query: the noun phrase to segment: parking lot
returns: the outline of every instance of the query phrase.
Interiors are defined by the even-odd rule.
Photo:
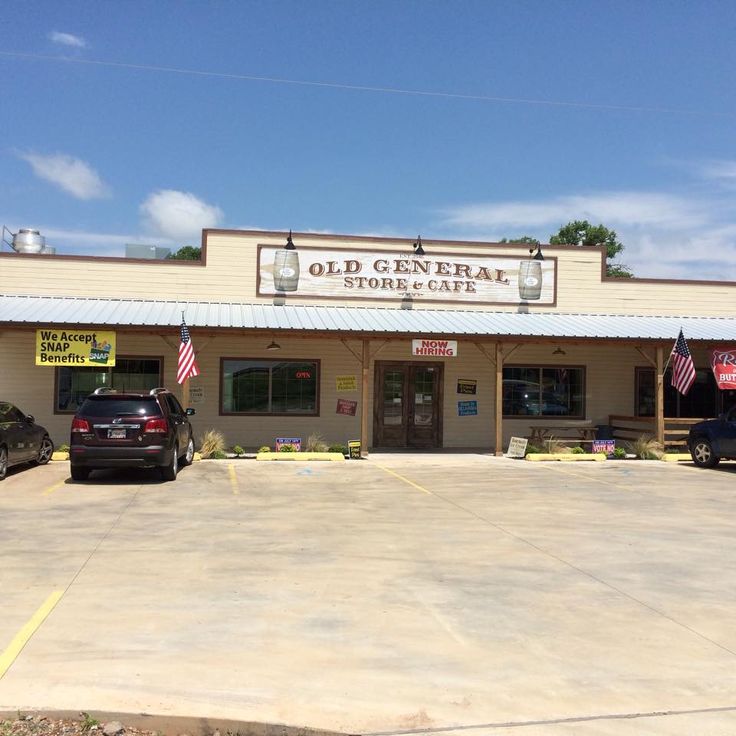
[[[0,487],[0,663],[0,710],[43,708],[220,717],[358,733],[528,734],[732,734],[736,726],[736,462],[706,472],[685,464],[628,461],[599,463],[529,463],[473,454],[422,455],[374,454],[369,460],[340,463],[261,463],[250,460],[197,462],[168,484],[145,472],[98,472],[86,483],[71,483],[68,462],[12,471]]]

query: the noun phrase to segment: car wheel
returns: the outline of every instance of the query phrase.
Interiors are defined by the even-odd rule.
[[[163,481],[172,481],[176,479],[178,471],[178,445],[175,445],[172,454],[171,460],[169,464],[160,468],[160,474]]]
[[[88,479],[90,472],[90,468],[75,465],[71,465],[71,476],[73,480],[78,481],[84,481]]]
[[[181,459],[181,466],[189,466],[193,462],[194,450],[194,442],[192,437],[190,436],[188,441],[185,455]]]
[[[720,459],[714,452],[711,444],[709,440],[701,438],[694,441],[690,449],[692,460],[697,466],[705,468],[710,468],[714,467],[719,463]]]
[[[36,459],[36,465],[44,465],[48,463],[52,456],[54,449],[53,443],[48,436],[44,436],[41,442],[38,455]]]
[[[5,479],[7,474],[8,464],[8,460],[7,451],[5,447],[0,447],[0,481]]]

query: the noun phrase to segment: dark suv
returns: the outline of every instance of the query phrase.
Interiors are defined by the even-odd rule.
[[[736,459],[736,407],[732,407],[728,413],[720,415],[717,419],[706,420],[693,425],[689,432],[688,445],[694,463],[699,466],[708,468],[715,467],[721,459]]]
[[[194,454],[193,432],[188,417],[196,412],[192,408],[184,410],[176,397],[165,388],[156,388],[146,393],[127,392],[119,393],[111,389],[100,388],[86,398],[74,416],[71,428],[70,455],[71,475],[74,480],[86,480],[93,469],[130,467],[143,468],[157,467],[163,480],[176,480],[179,466],[190,465]]]

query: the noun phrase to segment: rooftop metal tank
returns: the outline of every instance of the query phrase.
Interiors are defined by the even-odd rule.
[[[40,253],[44,251],[45,245],[45,237],[41,236],[39,231],[34,229],[19,229],[18,233],[12,235],[12,246],[14,250],[20,253]]]

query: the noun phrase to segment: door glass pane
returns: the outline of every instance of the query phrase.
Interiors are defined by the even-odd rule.
[[[433,417],[435,396],[434,393],[434,370],[431,368],[421,368],[419,367],[414,369],[414,426],[431,426]]]
[[[383,395],[383,424],[394,426],[402,424],[403,412],[404,372],[400,370],[386,370],[384,374]]]

